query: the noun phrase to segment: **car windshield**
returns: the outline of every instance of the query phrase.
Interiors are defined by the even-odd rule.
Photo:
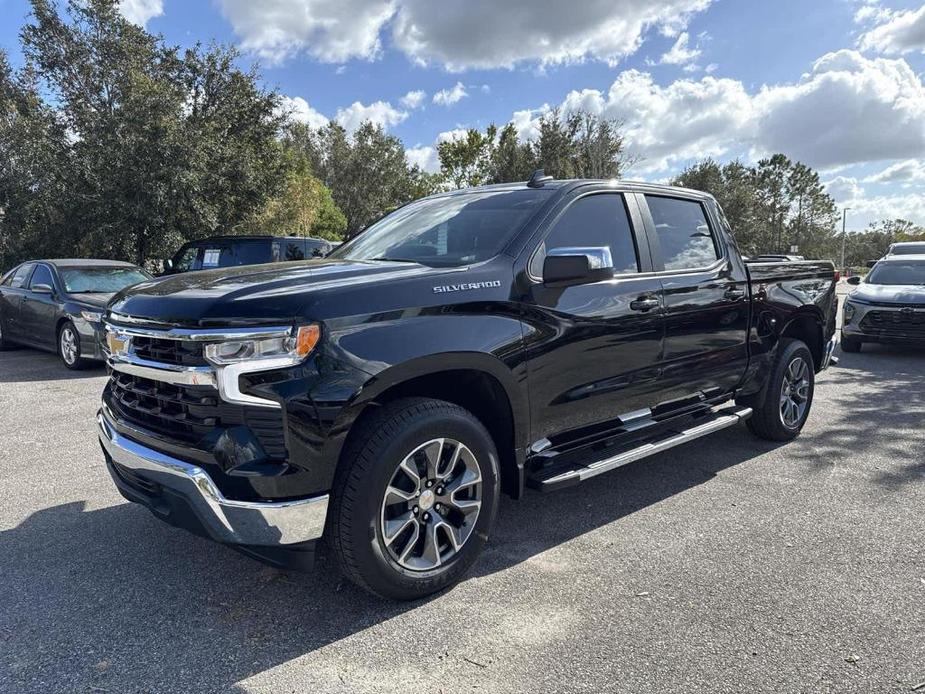
[[[66,293],[115,293],[131,285],[150,279],[150,275],[138,268],[128,267],[100,267],[96,268],[60,268],[59,273]]]
[[[918,244],[902,244],[893,246],[890,250],[890,255],[902,255],[925,254],[925,243]]]
[[[549,190],[533,189],[475,192],[420,200],[399,209],[375,223],[354,239],[335,250],[329,257],[352,260],[387,260],[419,262],[426,265],[451,267],[479,262],[497,255],[549,196]]]
[[[910,261],[906,262],[883,262],[876,264],[866,278],[866,283],[884,285],[925,285],[925,261]]]

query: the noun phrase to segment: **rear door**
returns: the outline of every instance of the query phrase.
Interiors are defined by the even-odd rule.
[[[22,300],[27,290],[28,281],[35,265],[34,263],[24,263],[8,276],[0,287],[0,330],[8,338],[19,340],[25,340],[20,314]]]
[[[22,330],[30,342],[48,347],[56,346],[55,321],[57,309],[57,299],[55,294],[39,293],[33,290],[38,285],[48,285],[55,291],[56,285],[51,269],[43,263],[39,263],[35,267],[29,280],[28,289],[23,296],[20,312]]]
[[[638,199],[649,233],[649,243],[663,293],[665,324],[664,353],[660,410],[668,410],[735,390],[748,364],[747,336],[749,320],[749,305],[747,275],[739,254],[730,250],[732,243],[707,201],[691,197],[639,194]]]
[[[664,326],[660,310],[661,286],[654,275],[636,202],[617,192],[578,193],[561,206],[526,265],[530,288],[525,304],[525,322],[533,437],[548,438],[553,446],[559,449],[599,435],[626,420],[639,417],[656,399]],[[609,248],[614,262],[614,278],[566,287],[544,285],[541,272],[546,255],[558,248]]]

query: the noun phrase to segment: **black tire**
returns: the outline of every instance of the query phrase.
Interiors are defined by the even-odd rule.
[[[758,437],[774,441],[788,441],[794,439],[801,431],[810,413],[814,391],[814,364],[812,355],[806,344],[799,340],[790,338],[782,338],[778,347],[777,354],[769,379],[758,399],[750,403],[753,409],[753,414],[747,421],[748,428]],[[798,359],[805,365],[805,377],[808,382],[805,398],[805,407],[789,426],[784,420],[782,400],[787,383],[785,376]]]
[[[848,337],[842,332],[840,342],[841,351],[848,353],[858,353],[862,351],[862,342],[857,339]]]
[[[359,586],[372,593],[389,599],[406,600],[418,599],[441,590],[459,581],[475,561],[487,541],[497,513],[499,490],[499,462],[495,445],[485,427],[467,410],[448,402],[423,398],[405,398],[385,405],[355,425],[359,428],[347,443],[333,486],[332,505],[328,518],[327,539],[344,574]],[[445,562],[427,570],[410,570],[399,563],[385,543],[379,515],[385,513],[383,505],[387,490],[403,461],[422,444],[443,438],[456,440],[471,451],[481,475],[481,505],[465,541]]]
[[[57,339],[57,350],[58,354],[66,368],[73,370],[80,370],[84,369],[88,366],[89,361],[81,357],[80,338],[79,333],[74,325],[71,321],[66,321],[61,326],[58,332]],[[73,340],[73,346],[71,349],[64,344],[69,334]]]

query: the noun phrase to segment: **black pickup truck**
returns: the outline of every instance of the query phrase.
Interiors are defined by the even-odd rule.
[[[421,597],[458,581],[488,541],[502,491],[517,499],[527,487],[551,492],[746,420],[752,433],[781,442],[797,436],[811,411],[815,375],[831,363],[837,306],[834,269],[827,261],[744,263],[720,207],[710,195],[672,187],[608,181],[556,181],[537,175],[527,184],[507,184],[438,194],[392,212],[325,259],[190,273],[134,286],[115,298],[106,317],[111,375],[98,417],[100,438],[111,475],[123,495],[166,520],[280,567],[309,567],[317,539],[326,538],[345,574],[369,591],[398,600]]]

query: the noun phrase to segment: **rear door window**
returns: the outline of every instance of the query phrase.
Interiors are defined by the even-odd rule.
[[[721,257],[714,234],[708,222],[703,205],[698,201],[650,195],[645,196],[654,223],[665,271],[707,268],[712,265]]]

